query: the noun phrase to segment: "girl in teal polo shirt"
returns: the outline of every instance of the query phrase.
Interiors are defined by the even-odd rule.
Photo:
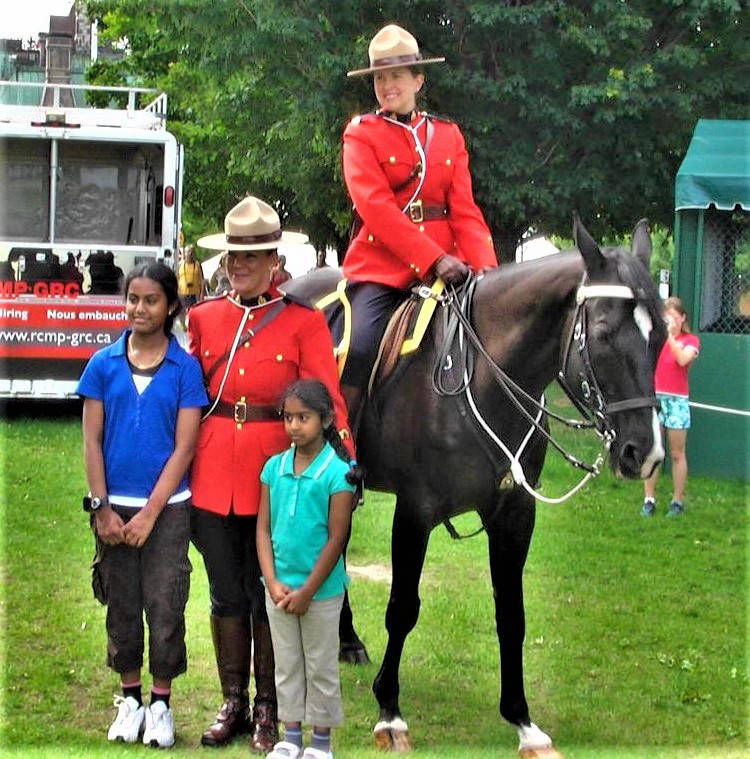
[[[262,487],[257,522],[256,546],[266,589],[266,604],[273,642],[279,718],[285,723],[284,740],[276,744],[268,759],[332,759],[329,730],[343,721],[338,670],[338,628],[340,611],[348,581],[343,562],[342,553],[350,526],[353,496],[359,476],[333,425],[333,402],[324,384],[315,380],[298,380],[285,391],[281,406],[285,429],[293,446],[268,460],[261,474]],[[311,745],[302,751],[301,722],[313,725]]]

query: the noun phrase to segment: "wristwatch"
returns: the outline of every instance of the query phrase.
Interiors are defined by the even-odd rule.
[[[108,505],[108,500],[106,496],[102,498],[96,496],[92,496],[90,492],[85,496],[83,498],[83,510],[90,513],[95,512],[103,506]]]

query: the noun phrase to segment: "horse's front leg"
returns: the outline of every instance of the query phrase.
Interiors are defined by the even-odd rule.
[[[396,505],[392,533],[392,582],[390,596],[385,618],[388,641],[381,666],[373,684],[373,690],[380,708],[379,720],[374,729],[375,744],[380,748],[400,752],[409,751],[411,747],[406,723],[402,718],[399,706],[399,667],[404,644],[408,634],[415,626],[418,618],[420,605],[418,589],[428,541],[430,528],[419,521],[412,506],[398,498]]]
[[[525,634],[525,617],[523,599],[522,577],[535,520],[535,500],[520,487],[504,495],[504,502],[485,523],[488,538],[491,575],[495,602],[496,625],[500,651],[500,669],[501,681],[499,710],[501,715],[517,728],[519,739],[519,753],[526,758],[561,759],[560,754],[553,748],[551,739],[531,721],[525,695],[523,677],[523,645]]]

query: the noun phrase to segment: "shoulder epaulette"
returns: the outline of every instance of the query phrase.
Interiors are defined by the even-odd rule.
[[[425,112],[422,112],[422,116],[423,115],[433,120],[439,121],[447,123],[456,123],[455,120],[447,116],[441,114],[437,114]]]
[[[378,119],[378,114],[372,112],[354,116],[350,121],[350,125],[356,126],[362,123],[364,123]]]
[[[213,302],[227,297],[229,293],[226,292],[218,295],[206,296],[200,301],[194,304],[190,307],[190,311],[207,303]]]

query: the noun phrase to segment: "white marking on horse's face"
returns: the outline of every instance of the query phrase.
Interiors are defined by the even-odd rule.
[[[647,344],[653,327],[653,324],[650,316],[646,308],[641,303],[635,306],[633,315],[636,323]]]
[[[655,468],[660,464],[664,457],[665,453],[663,445],[657,413],[655,409],[652,409],[652,420],[653,444],[651,449],[645,458],[641,468],[641,477],[645,479],[651,475]]]

